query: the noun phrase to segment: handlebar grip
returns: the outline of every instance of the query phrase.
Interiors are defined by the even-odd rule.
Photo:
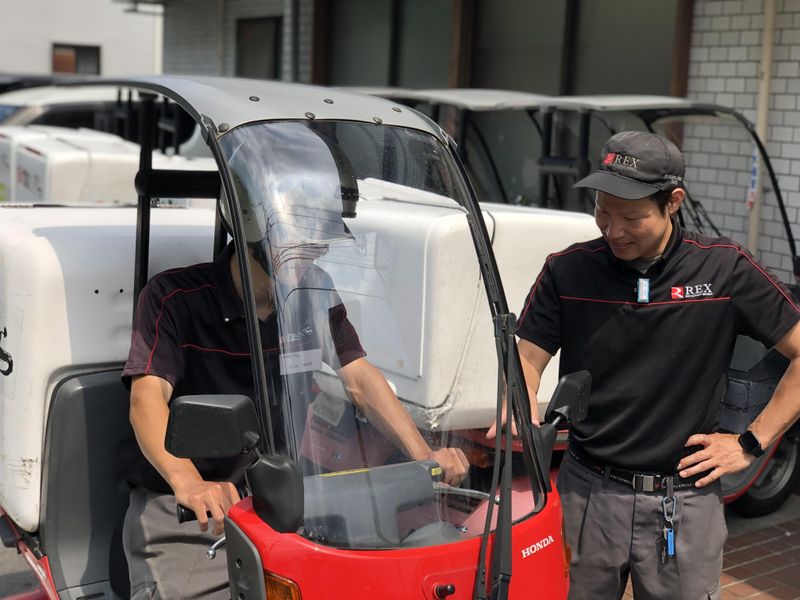
[[[194,511],[178,503],[176,506],[176,514],[178,523],[182,523],[189,522],[197,520],[197,516]]]
[[[191,509],[186,507],[179,503],[176,503],[176,516],[179,524],[197,520],[197,514]],[[236,486],[240,498],[244,498],[248,495],[247,490],[244,486]],[[207,518],[212,519],[211,514],[207,512]]]

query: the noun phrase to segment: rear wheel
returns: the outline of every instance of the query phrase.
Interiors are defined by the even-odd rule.
[[[730,505],[737,513],[747,517],[757,517],[771,513],[781,506],[793,492],[800,481],[800,436],[782,438],[775,453],[769,461],[764,470],[755,482],[741,498]]]

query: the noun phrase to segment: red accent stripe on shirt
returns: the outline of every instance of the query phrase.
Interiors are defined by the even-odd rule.
[[[183,343],[180,348],[188,348],[204,352],[221,353],[231,356],[240,357],[251,357],[251,352],[232,352],[224,349],[208,348],[189,343]],[[275,347],[276,348],[264,348],[262,352],[277,352],[279,348]]]
[[[545,268],[542,269],[534,283],[522,314],[518,320],[518,328],[520,327],[526,315],[533,297],[546,268],[550,261],[554,258],[570,254],[579,251],[583,251],[591,253],[595,253],[599,251],[603,251],[607,248],[601,246],[593,249],[589,247],[582,247],[577,247],[557,253],[549,254],[545,261]]]
[[[563,296],[559,296],[560,299],[565,300],[579,301],[610,304],[624,305],[647,306],[670,305],[678,305],[690,303],[722,301],[730,300],[730,297],[704,298],[691,299],[642,303],[630,301],[605,300],[577,297]]]
[[[159,330],[160,320],[163,314],[166,301],[170,299],[177,294],[182,293],[191,293],[210,288],[216,288],[216,286],[210,283],[206,283],[196,288],[188,289],[181,288],[174,290],[167,295],[162,297],[159,315],[156,320],[155,329],[155,338],[144,374],[148,374],[152,364],[152,361],[159,337]]]
[[[694,240],[688,239],[684,239],[682,242],[692,244],[701,249],[707,249],[720,248],[733,249],[746,258],[750,264],[764,276],[783,296],[789,303],[795,311],[800,313],[800,309],[794,302],[785,292],[774,280],[770,275],[761,268],[741,247],[731,244],[721,244],[703,245]]]

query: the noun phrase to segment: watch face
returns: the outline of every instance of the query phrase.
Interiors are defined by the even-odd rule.
[[[763,452],[760,443],[750,429],[741,434],[738,439],[740,444],[745,451],[746,452],[754,456],[760,456]]]

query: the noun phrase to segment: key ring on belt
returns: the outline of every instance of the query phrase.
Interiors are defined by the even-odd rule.
[[[674,496],[665,496],[661,499],[662,511],[663,515],[665,524],[672,529],[673,525],[676,503]]]
[[[672,478],[668,477],[665,482],[666,491],[664,496],[661,501],[661,505],[664,522],[662,533],[663,538],[661,556],[661,563],[664,564],[667,558],[671,558],[675,556],[675,538],[674,519],[677,501],[673,495],[673,485]]]

